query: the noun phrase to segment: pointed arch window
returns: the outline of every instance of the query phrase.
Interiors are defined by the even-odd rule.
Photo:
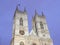
[[[44,27],[42,22],[40,22],[40,25],[41,29],[44,29]]]
[[[20,42],[20,45],[24,45],[24,42]]]
[[[31,44],[34,45],[36,45],[36,43]]]
[[[20,25],[23,26],[23,20],[24,19],[20,18]]]

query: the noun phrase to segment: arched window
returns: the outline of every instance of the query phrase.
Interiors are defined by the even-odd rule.
[[[44,29],[43,23],[41,21],[40,23],[41,29]]]
[[[31,44],[34,45],[36,45],[36,43]]]
[[[23,26],[23,20],[24,19],[20,18],[20,25]]]
[[[20,45],[24,45],[24,42],[20,42]]]

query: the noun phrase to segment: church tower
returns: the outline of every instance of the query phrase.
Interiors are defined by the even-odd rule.
[[[39,36],[41,39],[42,35],[40,34],[44,33],[45,33],[45,32],[49,34],[48,27],[47,26],[46,19],[42,11],[42,15],[38,16],[40,15],[35,11],[35,15],[32,21],[32,25],[35,32],[37,36]],[[43,35],[44,35],[45,34],[43,34]]]
[[[13,33],[12,37],[13,35],[12,39],[13,38],[11,43],[13,43],[10,45],[17,45],[24,44],[26,42],[26,38],[29,34],[28,27],[28,21],[26,11],[24,8],[24,12],[23,12],[19,10],[18,11],[18,6],[17,6],[14,16],[13,29]]]
[[[46,19],[42,11],[42,15],[39,16],[39,15],[36,11],[35,9],[35,15],[32,21],[32,25],[33,29],[37,36],[38,38],[39,36],[40,41],[41,39],[42,45],[53,45],[50,35],[48,29]]]

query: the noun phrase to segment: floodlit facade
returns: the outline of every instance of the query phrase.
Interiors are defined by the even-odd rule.
[[[13,23],[13,28],[12,32],[13,32],[12,34],[12,38],[11,45],[53,45],[53,42],[50,36],[47,25],[46,20],[46,19],[43,13],[42,12],[42,16],[39,16],[36,12],[35,10],[35,15],[32,20],[32,29],[30,33],[29,34],[28,25],[28,20],[26,10],[23,11],[25,12],[20,12],[22,11],[18,10],[18,6],[15,11]]]

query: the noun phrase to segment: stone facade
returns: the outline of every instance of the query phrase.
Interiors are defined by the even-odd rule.
[[[28,25],[28,20],[26,10],[24,10],[24,12],[18,10],[18,9],[17,7],[14,15],[13,25],[13,29],[12,33],[13,31],[12,36],[11,45],[53,45],[53,42],[50,36],[47,25],[46,20],[46,19],[43,13],[42,12],[42,16],[39,16],[36,12],[35,10],[35,15],[32,20],[32,29],[30,33],[29,34]]]

